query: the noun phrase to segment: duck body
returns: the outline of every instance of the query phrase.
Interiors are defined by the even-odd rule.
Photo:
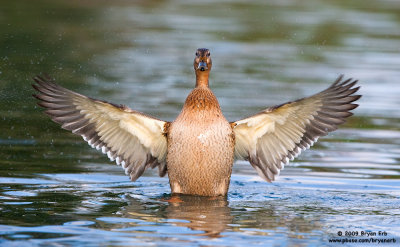
[[[234,156],[234,134],[230,124],[225,118],[222,113],[216,98],[210,89],[206,86],[197,86],[189,95],[186,100],[182,110],[178,117],[170,125],[167,132],[167,167],[172,193],[191,194],[195,194],[206,196],[225,195],[228,191]]]

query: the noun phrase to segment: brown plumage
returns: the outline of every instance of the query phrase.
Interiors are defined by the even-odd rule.
[[[350,79],[342,81],[342,75],[327,89],[312,96],[270,108],[245,119],[229,123],[222,114],[218,101],[208,85],[208,80],[212,65],[209,49],[200,48],[196,52],[194,66],[196,77],[196,86],[188,96],[180,114],[173,122],[166,122],[133,110],[123,105],[118,105],[90,98],[64,88],[54,83],[50,78],[37,76],[33,85],[38,92],[35,97],[39,100],[38,104],[46,109],[45,113],[64,128],[80,135],[93,147],[101,150],[123,167],[133,182],[142,175],[146,168],[158,167],[160,177],[168,173],[172,193],[176,193],[212,196],[227,194],[234,159],[247,159],[263,179],[272,182],[284,165],[299,155],[301,151],[310,147],[320,137],[336,129],[348,117],[352,115],[350,111],[358,106],[352,103],[362,96],[353,94],[360,88],[355,86],[356,82]]]

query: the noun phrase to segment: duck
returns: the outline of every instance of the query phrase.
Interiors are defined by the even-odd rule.
[[[255,169],[260,177],[269,182],[274,181],[284,167],[303,151],[311,147],[319,138],[335,130],[349,117],[353,115],[352,110],[359,106],[355,102],[362,96],[354,94],[361,88],[357,85],[358,80],[348,79],[344,80],[342,74],[328,88],[311,96],[267,108],[253,115],[230,123],[224,116],[217,99],[209,85],[209,77],[212,66],[210,50],[205,48],[196,49],[193,65],[196,77],[195,87],[186,98],[180,113],[174,121],[165,121],[132,109],[125,105],[120,105],[88,97],[60,86],[49,76],[36,76],[32,85],[37,92],[33,95],[37,100],[37,104],[45,109],[46,114],[63,128],[81,136],[92,147],[101,151],[123,168],[132,181],[136,181],[147,168],[158,168],[159,177],[168,176],[172,195],[227,196],[232,172],[232,167],[235,160],[246,160]]]

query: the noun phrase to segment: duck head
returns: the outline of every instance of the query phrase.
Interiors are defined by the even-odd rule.
[[[196,87],[201,86],[207,86],[208,88],[208,84],[209,74],[212,66],[212,62],[209,49],[204,48],[200,48],[196,50],[194,62],[194,67],[196,75]]]
[[[196,72],[196,74],[200,72],[205,72],[209,73],[209,70],[210,72],[212,66],[212,62],[209,50],[205,48],[200,48],[196,50],[194,62],[194,68]]]

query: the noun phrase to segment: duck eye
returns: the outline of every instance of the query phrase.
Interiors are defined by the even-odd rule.
[[[196,51],[195,56],[198,56],[200,54],[197,52]]]
[[[208,52],[207,55],[208,58],[210,56],[210,52]]]

